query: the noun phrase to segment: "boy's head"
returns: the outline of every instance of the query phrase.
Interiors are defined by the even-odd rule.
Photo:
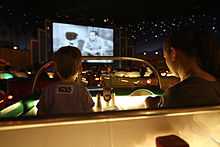
[[[53,61],[55,61],[57,70],[62,77],[62,78],[66,79],[74,75],[81,70],[81,53],[79,49],[75,47],[69,46],[63,46],[65,47],[61,47],[55,54],[53,58]]]

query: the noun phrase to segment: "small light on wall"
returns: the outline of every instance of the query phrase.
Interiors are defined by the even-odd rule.
[[[47,72],[48,77],[51,79],[53,79],[55,74],[56,73],[51,72]]]
[[[16,46],[13,46],[14,51],[15,50],[18,50],[19,48],[19,47],[15,45]]]
[[[104,22],[106,23],[110,20],[107,18],[103,20],[105,21]]]
[[[147,82],[147,84],[151,84],[152,80],[150,79],[148,79]]]
[[[168,74],[166,72],[162,72],[161,75],[163,77],[164,77]]]
[[[8,99],[13,99],[13,97],[14,96],[10,95],[9,94]]]
[[[4,102],[4,100],[0,100],[0,104]]]

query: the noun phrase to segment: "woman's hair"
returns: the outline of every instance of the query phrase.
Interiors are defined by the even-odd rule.
[[[55,54],[54,53],[53,60],[56,64],[56,66],[57,70],[62,77],[62,78],[66,79],[75,74],[79,71],[79,64],[81,64],[81,53],[79,49],[75,47],[69,46],[63,46],[65,47],[61,47]]]
[[[170,52],[171,48],[175,48],[179,49],[189,56],[197,56],[197,51],[198,51],[195,47],[195,35],[197,35],[193,32],[189,31],[187,32],[182,31],[178,32],[173,32],[167,36],[167,38],[165,40],[164,45],[164,49],[168,52]]]
[[[183,52],[188,56],[196,58],[199,66],[204,70],[215,76],[216,78],[220,78],[220,48],[219,43],[217,39],[217,36],[213,33],[203,31],[199,30],[182,30],[171,33],[165,40],[164,45],[164,50],[168,52],[169,54],[171,47],[179,49]]]

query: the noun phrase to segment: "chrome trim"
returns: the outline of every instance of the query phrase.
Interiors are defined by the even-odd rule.
[[[80,115],[74,115],[66,117],[49,117],[45,118],[39,117],[40,118],[34,117],[32,118],[34,119],[27,118],[19,120],[10,120],[0,121],[0,131],[3,130],[10,130],[21,129],[30,128],[45,127],[62,125],[83,124],[91,123],[104,122],[121,121],[128,120],[143,119],[163,117],[178,116],[192,115],[210,113],[220,113],[220,106],[209,106],[209,107],[181,109],[171,109],[153,110],[149,110],[151,111],[144,109],[140,110],[120,111],[113,111],[97,113],[92,113]]]

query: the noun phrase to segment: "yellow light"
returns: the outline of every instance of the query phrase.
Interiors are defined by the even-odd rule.
[[[14,51],[15,50],[18,50],[18,46],[13,46]]]
[[[125,77],[132,78],[136,78],[140,77],[140,73],[138,72],[126,72]]]
[[[145,101],[145,99],[150,95],[144,95],[140,96],[115,96],[115,104],[118,108],[120,110],[125,110],[140,109],[144,109],[146,108]],[[102,112],[103,111],[105,111],[107,109],[106,102],[105,102],[103,97],[101,97]],[[94,110],[97,105],[97,99],[96,97],[92,97],[92,98],[95,103]],[[112,99],[110,102],[111,105],[112,101]],[[151,96],[153,96],[152,94]]]
[[[137,84],[141,81],[138,80],[138,81],[132,83]]]
[[[100,80],[100,78],[95,78],[96,81]]]
[[[49,78],[52,78],[50,79],[54,78],[54,73],[52,72],[47,72]]]
[[[162,76],[166,76],[167,73],[166,72],[162,72],[161,75]]]
[[[148,79],[147,82],[147,84],[151,84],[152,80],[150,79]]]
[[[27,72],[28,75],[29,73],[29,75],[33,73],[29,72],[31,71]]]
[[[116,96],[115,100],[115,104],[120,108],[123,110],[136,109],[146,108],[145,103],[146,96]]]
[[[168,72],[167,77],[171,77],[171,76],[175,77],[175,74],[171,73],[169,73]]]
[[[86,83],[87,85],[88,83],[88,82],[86,78],[82,78],[82,82]]]
[[[3,103],[4,101],[5,100],[1,100],[0,103]]]
[[[10,95],[9,94],[8,99],[13,99],[13,97],[14,96]]]
[[[125,82],[128,83],[130,81],[126,80],[123,80],[122,78],[121,82]]]
[[[104,79],[109,80],[111,78],[109,77],[104,77]]]

